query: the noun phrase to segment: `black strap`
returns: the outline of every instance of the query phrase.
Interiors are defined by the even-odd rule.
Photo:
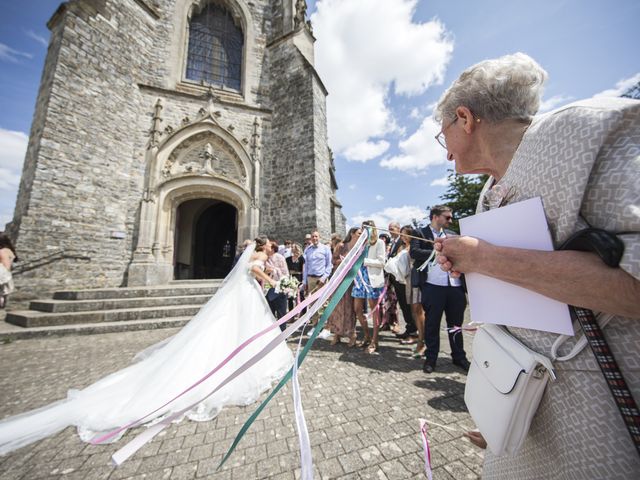
[[[592,311],[581,307],[570,306],[571,316],[578,320],[613,396],[616,404],[635,445],[640,456],[640,412],[614,357],[598,324]],[[577,232],[571,236],[560,246],[559,250],[570,250],[587,251],[595,253],[610,267],[617,268],[624,252],[624,243],[616,236],[627,232],[612,233],[598,228],[587,228]]]
[[[614,357],[598,324],[592,311],[587,309],[571,306],[572,314],[579,322],[612,394],[638,453],[640,456],[640,412]]]

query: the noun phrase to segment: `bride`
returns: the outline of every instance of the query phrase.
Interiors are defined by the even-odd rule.
[[[71,425],[76,426],[81,439],[85,441],[134,421],[153,411],[195,383],[223,360],[240,344],[275,321],[256,278],[266,281],[271,281],[263,270],[267,255],[264,251],[268,246],[267,239],[261,237],[248,247],[216,293],[184,328],[175,335],[138,353],[130,366],[111,374],[82,390],[70,390],[66,399],[32,411],[0,421],[0,454],[4,454],[51,435]],[[292,366],[293,355],[284,342],[256,364],[185,414],[191,420],[206,421],[215,417],[225,405],[246,405],[252,403]],[[183,410],[203,397],[232,372],[261,349],[281,332],[275,328],[247,346],[222,368],[204,382],[175,401],[160,409],[144,421],[156,423],[176,412]]]

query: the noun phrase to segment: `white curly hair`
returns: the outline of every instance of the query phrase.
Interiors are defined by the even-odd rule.
[[[440,122],[444,119],[454,119],[457,106],[465,106],[479,118],[491,122],[497,122],[509,119],[528,121],[538,112],[543,90],[543,86],[548,76],[547,72],[534,60],[525,53],[517,53],[483,61],[465,70],[460,76],[447,90],[440,99],[434,113],[435,121]]]

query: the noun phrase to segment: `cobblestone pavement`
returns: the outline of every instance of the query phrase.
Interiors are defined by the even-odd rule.
[[[429,430],[435,479],[473,479],[481,477],[482,452],[462,437],[462,432],[473,425],[463,403],[465,375],[450,363],[446,338],[441,343],[443,349],[436,372],[428,376],[421,371],[421,361],[411,358],[410,346],[402,346],[386,331],[381,339],[380,354],[369,355],[358,349],[350,349],[344,344],[333,346],[319,339],[300,370],[303,400],[313,451],[315,478],[384,479],[425,478],[418,420],[420,416],[447,428],[432,425]],[[111,479],[257,479],[261,478],[288,479],[299,478],[299,457],[290,387],[280,392],[251,428],[225,466],[216,472],[217,465],[244,421],[256,406],[225,408],[215,420],[202,423],[186,421],[169,427],[119,468],[109,466],[110,457],[124,441],[114,445],[94,446],[82,443],[72,428],[0,458],[0,479]],[[109,373],[126,366],[136,352],[176,332],[172,329],[150,331],[22,340],[0,345],[0,417],[17,414],[64,397],[68,387],[81,388]],[[126,433],[126,441],[140,430]],[[467,336],[465,342],[468,351],[472,339]]]

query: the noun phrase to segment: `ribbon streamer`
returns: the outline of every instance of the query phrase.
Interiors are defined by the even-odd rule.
[[[427,421],[424,419],[419,419],[421,436],[423,445],[425,462],[425,472],[428,480],[433,480],[432,473],[431,460],[431,456],[429,444],[427,436]]]
[[[301,464],[301,476],[302,480],[313,480],[313,464],[310,441],[302,404],[300,389],[298,378],[298,365],[301,346],[302,334],[299,339],[293,368],[292,383],[292,389],[296,424],[300,448]]]
[[[115,453],[112,458],[117,465],[122,463],[169,424],[180,417],[259,361],[289,336],[311,317],[320,307],[326,299],[337,288],[337,284],[346,276],[348,269],[355,263],[362,251],[367,235],[362,235],[348,256],[350,261],[340,265],[334,275],[334,281],[328,283],[286,315],[263,330],[257,333],[239,346],[217,366],[202,378],[169,401],[141,418],[107,434],[92,440],[91,444],[98,444],[108,440],[126,429],[139,424],[147,418],[168,405],[202,383],[221,368],[244,348],[261,336],[285,322],[305,307],[318,299],[309,309],[306,314],[275,338],[253,357],[248,360],[220,383],[216,388],[205,396],[186,408],[170,415],[157,424],[145,431]]]
[[[357,253],[361,256],[349,262],[350,271],[343,280],[318,322],[311,336],[297,359],[298,367],[300,366],[325,324],[335,307],[347,290],[349,286],[353,281],[364,260],[363,248]],[[241,428],[229,449],[216,469],[220,469],[234,451],[241,439],[266,406],[280,389],[292,378],[293,370],[293,366],[268,396],[257,408]],[[363,234],[359,240],[367,236]],[[340,266],[345,265],[344,261]]]

